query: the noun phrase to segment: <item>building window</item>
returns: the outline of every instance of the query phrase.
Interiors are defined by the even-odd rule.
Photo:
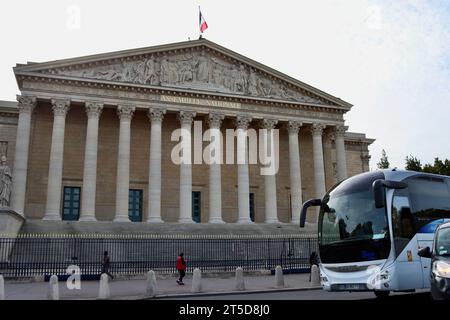
[[[143,191],[138,189],[130,189],[129,192],[129,204],[128,209],[129,217],[130,221],[135,222],[142,222],[143,196]]]
[[[79,219],[80,207],[80,193],[81,187],[64,187],[64,192],[63,199],[64,197],[63,206],[63,220],[68,221],[76,221]]]
[[[254,193],[250,193],[249,196],[249,204],[250,214],[250,218],[252,222],[255,222],[255,206],[254,197]]]
[[[194,191],[193,193],[192,191],[192,219],[194,222],[199,223],[201,222],[201,192]]]

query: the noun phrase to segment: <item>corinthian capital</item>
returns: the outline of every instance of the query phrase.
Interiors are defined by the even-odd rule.
[[[36,97],[32,96],[17,95],[17,101],[19,102],[18,106],[19,110],[19,113],[27,113],[31,114],[33,111],[37,103],[37,101]]]
[[[85,110],[87,114],[88,118],[96,118],[100,117],[101,114],[103,109],[103,103],[97,102],[86,102],[85,105]]]
[[[262,128],[268,130],[272,130],[278,122],[278,120],[276,119],[272,119],[268,118],[270,119],[263,119],[261,123]]]
[[[320,123],[313,123],[313,125],[311,127],[311,131],[312,135],[320,135],[320,137],[323,133],[324,128],[325,130],[325,125]]]
[[[304,124],[300,121],[298,121],[292,120],[288,122],[287,127],[289,133],[292,134],[298,134],[300,127]]]
[[[252,119],[250,116],[246,115],[238,115],[235,120],[236,126],[238,129],[242,129],[246,130],[247,129],[249,125],[252,120]]]
[[[210,128],[220,128],[223,120],[226,117],[222,114],[218,113],[210,113],[208,117],[208,121]]]
[[[337,127],[336,125],[334,132],[337,138],[338,137],[342,137],[344,136],[346,131],[347,131],[349,127],[347,126],[342,125],[338,125]]]
[[[55,116],[63,116],[65,117],[70,108],[70,99],[52,99],[51,101],[52,105],[52,109]]]
[[[190,111],[180,111],[178,117],[179,119],[181,124],[187,124],[191,125],[194,118],[196,116],[196,112]]]
[[[131,105],[119,105],[117,109],[117,113],[119,117],[120,120],[131,120],[134,114],[135,110],[135,106]]]
[[[166,110],[161,108],[151,108],[148,110],[148,114],[147,114],[151,122],[162,122],[165,114],[166,114]]]

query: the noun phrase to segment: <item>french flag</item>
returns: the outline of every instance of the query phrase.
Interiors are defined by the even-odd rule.
[[[199,22],[200,32],[203,33],[208,27],[208,26],[205,19],[204,18],[201,12],[200,7],[199,9]]]

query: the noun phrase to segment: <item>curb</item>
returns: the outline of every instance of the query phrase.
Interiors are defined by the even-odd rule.
[[[207,296],[211,296],[232,295],[251,294],[262,293],[281,292],[302,291],[322,290],[322,286],[315,286],[313,287],[303,287],[289,288],[259,289],[255,290],[233,291],[207,292],[197,293],[168,294],[164,294],[158,295],[152,298],[146,297],[138,299],[140,300],[155,300],[169,298],[185,298]],[[120,297],[116,299],[121,299]]]

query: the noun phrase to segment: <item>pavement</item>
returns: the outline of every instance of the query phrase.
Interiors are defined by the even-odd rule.
[[[152,299],[165,298],[189,298],[214,295],[236,295],[243,292],[235,290],[235,280],[233,276],[225,275],[203,276],[202,281],[202,293],[191,293],[192,283],[192,274],[188,274],[184,280],[185,286],[177,285],[175,276],[157,278],[157,296]],[[308,272],[299,274],[288,274],[284,275],[285,286],[277,289],[274,275],[255,275],[245,276],[246,293],[253,293],[276,292],[306,290],[318,290],[322,288],[310,285]],[[49,282],[22,282],[5,280],[5,300],[46,300],[49,286]],[[145,276],[140,279],[124,280],[110,280],[109,284],[110,286],[111,299],[123,300],[134,299],[145,299],[146,285]],[[59,281],[59,292],[60,300],[93,300],[98,298],[99,286],[99,281],[81,281],[81,290],[69,290],[65,281]]]

